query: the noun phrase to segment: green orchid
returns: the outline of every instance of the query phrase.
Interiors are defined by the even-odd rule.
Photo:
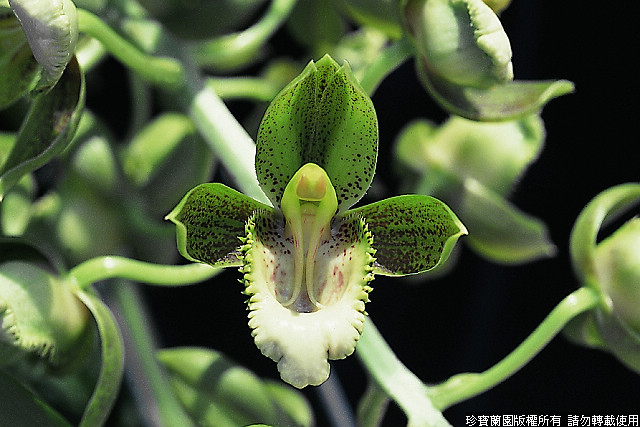
[[[244,277],[245,292],[248,296],[249,322],[255,342],[262,353],[277,362],[282,379],[298,388],[322,384],[329,376],[329,360],[343,359],[353,352],[364,326],[365,308],[374,275],[405,275],[429,270],[445,260],[459,237],[466,233],[466,228],[443,202],[429,196],[409,195],[394,197],[350,210],[363,196],[373,180],[378,150],[378,124],[373,104],[352,75],[348,65],[339,66],[328,54],[316,63],[312,61],[272,102],[265,114],[258,132],[255,161],[257,178],[271,205],[260,202],[219,183],[201,184],[190,191],[167,217],[177,225],[178,250],[187,259],[220,267],[238,266]]]

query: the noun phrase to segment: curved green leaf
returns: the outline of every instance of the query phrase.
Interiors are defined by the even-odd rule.
[[[8,189],[12,186],[24,175],[42,166],[64,150],[73,137],[84,103],[84,77],[74,56],[58,82],[49,92],[39,94],[34,100],[17,136],[16,141],[11,152],[0,170],[0,201]]]
[[[167,370],[172,387],[189,414],[199,426],[233,426],[263,423],[282,425],[309,426],[313,424],[313,419],[308,403],[300,393],[281,384],[264,382],[248,369],[237,365],[218,352],[202,348],[184,347],[158,351],[157,357]]]
[[[469,179],[465,182],[463,199],[459,213],[469,230],[468,242],[475,250],[494,261],[508,264],[527,262],[543,257],[553,256],[556,251],[555,246],[551,243],[546,226],[543,222],[522,212],[503,198],[489,190],[477,181]]]
[[[204,262],[217,267],[238,266],[242,264],[240,250],[242,243],[240,238],[245,236],[245,226],[248,218],[257,210],[273,212],[272,208],[230,188],[218,183],[208,183],[199,185],[187,193],[181,201],[166,217],[176,224],[178,250],[186,258],[192,261]]]
[[[347,214],[357,213],[362,216],[373,236],[373,246],[375,251],[374,273],[384,275],[406,275],[430,270],[446,259],[460,236],[468,233],[465,227],[447,205],[433,197],[421,195],[406,195],[394,197],[348,211]]]
[[[352,75],[347,64],[340,67],[330,56],[326,55],[315,64],[312,60],[299,76],[295,79],[276,97],[267,110],[259,128],[256,149],[256,172],[262,189],[275,206],[279,206],[284,189],[297,170],[306,163],[315,163],[325,169],[336,191],[339,207],[339,212],[343,212],[358,201],[368,189],[374,175],[377,155],[378,135],[378,124],[373,104]]]
[[[613,187],[604,191],[597,196],[583,209],[575,223],[570,238],[570,253],[574,270],[580,279],[588,283],[596,283],[596,277],[594,257],[598,232],[605,221],[610,220],[621,214],[632,205],[640,202],[640,183],[628,183]]]
[[[0,370],[0,402],[4,402],[0,411],[0,425],[7,426],[39,426],[62,427],[71,427],[71,424],[53,409],[41,400],[28,389]]]
[[[429,71],[422,58],[417,58],[417,64],[421,80],[429,92],[438,103],[449,112],[472,120],[485,121],[496,121],[513,119],[537,112],[548,102],[554,98],[573,92],[574,86],[572,82],[565,80],[541,81],[513,81],[484,88],[467,87],[453,84]]]
[[[86,306],[91,312],[97,324],[101,342],[102,364],[97,384],[82,417],[79,427],[91,427],[103,425],[106,421],[118,395],[124,370],[123,342],[116,322],[108,307],[91,291],[78,290],[76,295]]]

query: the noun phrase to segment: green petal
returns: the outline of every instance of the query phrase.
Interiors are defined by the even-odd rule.
[[[287,31],[296,42],[307,47],[308,51],[313,52],[324,52],[328,46],[332,46],[339,42],[345,32],[345,23],[341,12],[333,2],[310,0],[297,0],[286,25]]]
[[[543,147],[545,134],[543,122],[537,113],[517,120],[500,122],[477,122],[453,116],[440,126],[436,127],[425,120],[416,121],[406,126],[398,137],[396,149],[399,159],[418,173],[429,173],[434,175],[440,171],[452,182],[440,189],[440,193],[446,192],[455,197],[459,191],[458,187],[468,178],[472,178],[480,182],[484,186],[501,195],[505,195],[512,191],[515,183],[529,165],[537,158]],[[434,182],[439,180],[431,178],[425,183],[434,190],[425,194],[439,196]]]
[[[488,88],[479,88],[467,87],[453,84],[430,72],[422,60],[418,59],[417,63],[421,80],[429,92],[442,107],[452,113],[472,120],[485,121],[494,121],[515,119],[530,114],[538,112],[548,102],[553,98],[573,92],[575,86],[570,81],[564,80],[542,81],[514,81],[496,85]]]
[[[83,414],[80,427],[100,426],[105,423],[115,402],[119,392],[124,369],[124,361],[123,344],[117,324],[109,308],[91,291],[79,291],[75,294],[86,306],[91,312],[94,317],[100,335],[102,362],[98,379],[96,386]]]
[[[248,218],[252,216],[257,210],[273,213],[272,208],[219,183],[209,183],[200,185],[189,191],[177,206],[165,217],[177,225],[177,241],[178,249],[185,258],[194,261],[204,262],[216,267],[237,266],[242,265],[240,250],[242,243],[240,238],[245,236],[245,226]]]
[[[161,164],[165,161],[185,138],[195,133],[194,125],[187,116],[177,113],[163,113],[138,132],[123,152],[123,166],[124,172],[136,186],[141,187],[148,183],[158,172]],[[160,145],[158,141],[164,141]]]
[[[362,215],[372,233],[376,259],[374,273],[385,275],[404,275],[422,272],[433,268],[446,259],[460,236],[468,233],[465,227],[447,205],[432,197],[420,195],[407,195],[390,198],[347,212]]]
[[[41,69],[31,52],[25,35],[17,19],[10,8],[0,6],[0,109],[7,107],[34,88],[40,76]]]
[[[276,425],[292,425],[307,426],[312,424],[312,416],[309,405],[300,393],[284,386],[282,383],[275,385],[262,380],[249,370],[236,364],[218,352],[202,348],[187,347],[159,350],[157,357],[167,370],[172,388],[190,416],[199,425],[232,426],[247,425],[260,422]],[[286,397],[286,401],[280,400],[283,393]]]
[[[508,264],[528,262],[544,257],[554,256],[556,249],[549,239],[547,227],[543,222],[520,211],[503,198],[487,189],[475,180],[466,180],[465,185],[464,195],[459,214],[463,219],[469,230],[469,238],[468,243],[478,252],[494,261]]]
[[[340,212],[345,211],[362,197],[371,183],[375,169],[378,140],[378,129],[377,118],[371,100],[363,91],[351,73],[347,63],[341,67],[327,55],[316,63],[310,62],[300,75],[295,79],[276,97],[267,110],[258,131],[256,159],[256,172],[262,189],[275,206],[279,206],[284,189],[297,170],[306,163],[315,163],[325,169],[336,191]]]
[[[55,85],[62,75],[65,68],[73,57],[78,36],[78,22],[75,4],[70,0],[50,0],[46,1],[34,0],[10,0],[10,4],[14,12],[20,21],[34,57],[43,68],[42,80],[39,84],[43,89],[47,89]]]
[[[339,0],[340,7],[356,22],[359,23],[362,28],[379,30],[392,39],[399,39],[403,32],[400,21],[400,12],[397,6],[398,2],[391,0]]]
[[[0,201],[8,188],[15,184],[22,176],[42,166],[65,149],[72,139],[84,105],[84,77],[74,57],[67,67],[64,73],[56,85],[48,92],[39,94],[34,100],[18,134],[17,139],[10,154],[0,170]]]
[[[72,425],[53,409],[41,400],[27,388],[2,371],[0,371],[0,401],[5,402],[0,410],[0,425],[7,426],[39,426],[62,427],[69,427]]]

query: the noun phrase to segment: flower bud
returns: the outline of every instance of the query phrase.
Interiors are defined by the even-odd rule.
[[[610,300],[613,312],[640,338],[640,218],[633,218],[626,223],[610,236],[601,242],[595,249],[594,261],[599,285],[602,291]]]
[[[575,272],[584,285],[596,290],[601,296],[603,303],[592,311],[575,319],[566,331],[567,335],[578,343],[608,351],[633,370],[640,373],[640,218],[633,218],[597,244],[597,236],[603,224],[608,220],[617,216],[631,205],[640,201],[640,184],[633,183],[616,186],[601,193],[588,204],[578,218],[571,235],[571,254]]]
[[[35,264],[22,261],[9,260],[0,264],[0,365],[12,362],[30,353],[35,354],[56,369],[71,368],[84,359],[91,347],[91,317],[88,310],[81,301],[77,299],[65,284]]]
[[[74,54],[76,44],[78,37],[78,23],[75,5],[71,0],[42,1],[38,0],[10,0],[10,4],[23,29],[34,57],[41,66],[43,70],[39,87],[45,89],[52,87],[60,78],[66,66]]]
[[[432,73],[453,84],[466,87],[485,88],[513,80],[512,52],[509,40],[498,18],[492,9],[481,0],[409,0],[404,10],[405,19],[410,33],[414,40],[417,50],[426,73]]]

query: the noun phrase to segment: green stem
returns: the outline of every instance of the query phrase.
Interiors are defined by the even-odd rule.
[[[215,91],[218,96],[223,99],[251,99],[259,101],[271,101],[277,95],[281,88],[280,86],[273,83],[264,78],[252,77],[213,77],[206,80],[206,85]]]
[[[83,289],[95,282],[111,278],[123,278],[139,282],[160,285],[174,286],[197,283],[209,279],[221,271],[205,264],[169,265],[163,265],[139,261],[117,256],[102,256],[85,261],[72,269],[68,274],[69,278],[75,282],[76,286]]]
[[[435,406],[442,410],[486,391],[508,378],[524,366],[561,331],[568,322],[579,314],[598,306],[601,302],[600,296],[590,288],[582,287],[564,298],[532,333],[514,350],[497,364],[482,373],[464,373],[453,376],[443,383],[430,387],[428,394]]]
[[[215,92],[209,87],[203,86],[199,79],[188,79],[188,87],[185,93],[184,101],[187,105],[188,113],[199,131],[216,156],[221,159],[227,170],[231,174],[243,193],[257,200],[270,204],[258,183],[255,172],[255,143],[251,137],[235,118]]]
[[[406,38],[402,38],[387,48],[369,65],[368,65],[364,74],[360,81],[360,84],[364,91],[371,96],[385,77],[407,60],[413,54],[413,49],[410,41]]]
[[[259,50],[269,37],[271,37],[284,22],[295,5],[296,0],[273,0],[269,8],[260,20],[244,31],[226,35],[219,37],[197,47],[194,52],[194,56],[199,65],[208,66],[223,70],[230,70],[248,64],[259,55]]]
[[[428,427],[451,426],[442,414],[432,403],[427,392],[427,388],[420,379],[415,376],[395,355],[371,320],[368,317],[363,332],[359,340],[356,353],[371,376],[385,393],[390,397],[400,406],[407,416],[408,420],[408,426],[418,427]]]
[[[390,400],[387,394],[382,390],[378,384],[373,381],[370,381],[365,392],[360,401],[358,408],[358,426],[363,427],[377,427],[381,425],[382,421]]]
[[[179,104],[179,108],[187,113],[206,142],[216,157],[221,160],[239,188],[243,193],[265,203],[270,204],[259,185],[255,173],[255,144],[252,138],[237,120],[211,87],[207,87],[204,83],[204,78],[201,72],[193,62],[184,43],[172,38],[167,33],[162,33],[156,37],[156,44],[153,49],[160,49],[171,56],[176,55],[183,65],[185,73],[185,84],[180,90],[170,93],[174,100]],[[144,21],[137,20],[127,22],[123,27],[134,40],[147,33],[143,30],[148,24]]]
[[[194,426],[191,420],[185,413],[181,404],[176,398],[164,373],[155,356],[157,349],[155,334],[151,327],[152,323],[139,290],[133,283],[122,280],[114,286],[109,288],[109,294],[113,295],[113,311],[122,332],[125,350],[125,367],[128,380],[131,385],[142,414],[149,425],[178,426]]]
[[[79,31],[89,35],[100,41],[111,54],[132,69],[148,82],[173,88],[178,87],[184,80],[183,70],[181,64],[172,58],[154,57],[146,54],[118,34],[97,16],[83,9],[77,9]]]

